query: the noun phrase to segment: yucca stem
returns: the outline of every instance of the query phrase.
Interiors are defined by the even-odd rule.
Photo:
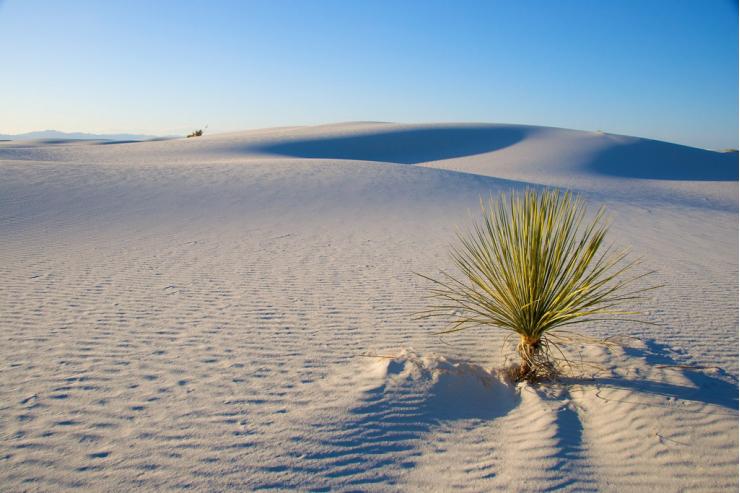
[[[517,347],[517,351],[521,359],[518,378],[523,379],[527,378],[533,370],[534,364],[538,354],[541,350],[541,342],[539,338],[532,338],[521,334],[520,341]]]

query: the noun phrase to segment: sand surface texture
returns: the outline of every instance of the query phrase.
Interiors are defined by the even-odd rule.
[[[0,491],[224,490],[441,491],[730,491],[738,489],[738,156],[623,136],[517,125],[412,125],[353,123],[336,125],[274,129],[145,143],[9,142],[0,144]],[[660,285],[641,308],[660,327],[614,322],[582,327],[591,337],[619,336],[622,348],[575,347],[572,354],[598,366],[552,387],[507,386],[497,375],[508,351],[501,332],[474,329],[440,338],[444,323],[413,320],[412,314],[425,307],[428,284],[413,272],[431,275],[454,268],[447,254],[458,226],[466,227],[477,213],[479,197],[531,186],[558,186],[578,191],[595,207],[605,203],[612,219],[610,239],[642,256]]]

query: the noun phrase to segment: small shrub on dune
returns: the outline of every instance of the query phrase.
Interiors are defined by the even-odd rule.
[[[451,333],[475,326],[488,326],[510,331],[520,338],[516,349],[521,363],[513,370],[515,379],[533,381],[552,379],[561,372],[561,363],[568,361],[558,344],[573,340],[574,334],[565,327],[601,320],[635,320],[629,316],[638,314],[622,309],[626,303],[640,299],[644,292],[657,286],[633,288],[636,281],[652,273],[634,274],[634,268],[640,260],[628,260],[628,251],[603,245],[608,228],[602,207],[592,219],[587,221],[584,200],[568,192],[527,190],[522,194],[514,193],[497,201],[491,198],[487,206],[481,201],[483,220],[466,234],[458,233],[459,245],[451,250],[451,256],[461,275],[457,277],[443,272],[441,280],[421,275],[435,284],[430,295],[434,302],[419,318],[438,317],[452,318],[450,328],[442,333]]]

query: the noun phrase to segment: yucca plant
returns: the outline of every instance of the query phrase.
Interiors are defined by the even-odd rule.
[[[567,360],[559,346],[571,334],[566,327],[598,320],[630,319],[638,313],[622,309],[625,303],[639,299],[643,292],[658,286],[631,288],[634,282],[651,273],[633,274],[639,260],[628,260],[628,251],[603,245],[608,228],[603,207],[588,221],[584,199],[569,192],[527,190],[520,194],[512,192],[508,198],[504,195],[496,202],[492,197],[487,205],[481,200],[483,218],[469,233],[458,233],[459,245],[452,248],[451,255],[461,274],[460,279],[443,271],[441,280],[421,275],[435,284],[430,295],[434,302],[420,317],[452,317],[450,328],[442,333],[451,333],[475,326],[489,326],[507,330],[519,336],[517,351],[521,362],[515,371],[515,379],[532,381],[555,377],[559,373],[558,362]]]

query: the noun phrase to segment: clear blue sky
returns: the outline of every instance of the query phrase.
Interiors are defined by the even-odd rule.
[[[76,1],[0,0],[0,134],[46,129],[97,132],[181,133],[209,123],[209,132],[358,120],[413,122],[464,121],[538,124],[643,136],[709,148],[738,147],[738,8],[731,0],[507,1],[298,0],[230,1]]]

